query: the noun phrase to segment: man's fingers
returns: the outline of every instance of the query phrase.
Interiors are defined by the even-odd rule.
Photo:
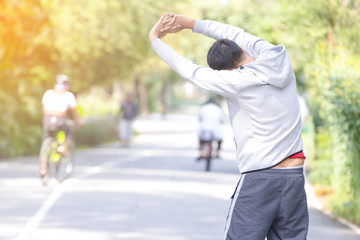
[[[175,26],[167,26],[160,29],[161,34],[163,32],[169,33],[173,33],[177,32],[181,30],[181,25],[177,25]]]
[[[163,23],[167,21],[166,20],[168,17],[168,13],[164,13],[166,14],[163,14],[156,24],[159,25],[165,24]]]
[[[175,20],[176,19],[176,15],[173,13],[166,13],[163,15],[162,22],[160,22],[164,25],[168,25],[172,24]]]
[[[177,18],[175,14],[172,14],[171,17],[168,22],[167,25],[173,25],[175,23],[176,19]]]
[[[160,32],[167,32],[170,28],[171,30],[172,26],[164,26],[166,27],[162,27],[160,30]]]

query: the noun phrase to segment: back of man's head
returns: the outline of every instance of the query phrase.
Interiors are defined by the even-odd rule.
[[[243,51],[235,42],[228,39],[221,39],[216,41],[208,51],[207,60],[209,67],[215,70],[227,70],[236,68],[239,62],[242,58],[244,53]]]

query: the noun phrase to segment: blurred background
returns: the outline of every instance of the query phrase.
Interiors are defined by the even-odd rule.
[[[74,134],[77,146],[88,147],[117,140],[117,124],[120,103],[128,91],[135,91],[142,117],[157,113],[164,115],[171,113],[197,114],[197,108],[206,98],[205,94],[179,77],[154,54],[148,41],[148,32],[164,12],[173,12],[200,19],[211,19],[238,26],[274,44],[284,44],[288,50],[297,79],[298,92],[308,107],[308,116],[304,116],[303,136],[306,142],[308,157],[307,173],[318,195],[323,201],[327,209],[355,223],[360,224],[360,55],[360,0],[273,0],[269,1],[259,0],[157,0],[99,0],[95,1],[81,0],[0,0],[0,159],[8,159],[19,156],[38,154],[42,138],[41,98],[45,91],[53,87],[56,74],[67,74],[72,80],[71,88],[78,100],[78,109],[82,118],[87,119],[86,124]],[[206,66],[206,54],[213,40],[185,31],[174,36],[168,36],[163,40],[180,53],[195,62]]]

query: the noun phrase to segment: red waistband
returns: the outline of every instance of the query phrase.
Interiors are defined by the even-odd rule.
[[[300,152],[295,154],[288,157],[289,158],[301,158],[306,159],[306,157],[303,152],[303,151]]]

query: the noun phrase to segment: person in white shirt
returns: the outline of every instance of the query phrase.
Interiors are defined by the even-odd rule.
[[[198,158],[199,161],[202,157],[201,150],[206,142],[213,141],[217,141],[217,146],[216,153],[215,157],[219,158],[219,151],[220,151],[223,138],[222,128],[223,116],[222,111],[220,107],[216,102],[214,98],[210,97],[207,102],[206,102],[201,106],[199,114],[199,130],[198,135],[199,137],[200,155]]]
[[[44,139],[49,136],[54,132],[61,129],[66,132],[67,139],[70,137],[70,132],[69,128],[66,124],[66,121],[69,110],[78,125],[80,121],[79,115],[77,109],[77,102],[75,97],[73,93],[69,91],[70,87],[70,78],[65,75],[56,75],[56,83],[53,89],[47,90],[43,96],[42,101],[43,123],[43,137]],[[40,175],[44,175],[46,170],[46,159],[41,159]],[[65,144],[68,144],[66,139]]]

